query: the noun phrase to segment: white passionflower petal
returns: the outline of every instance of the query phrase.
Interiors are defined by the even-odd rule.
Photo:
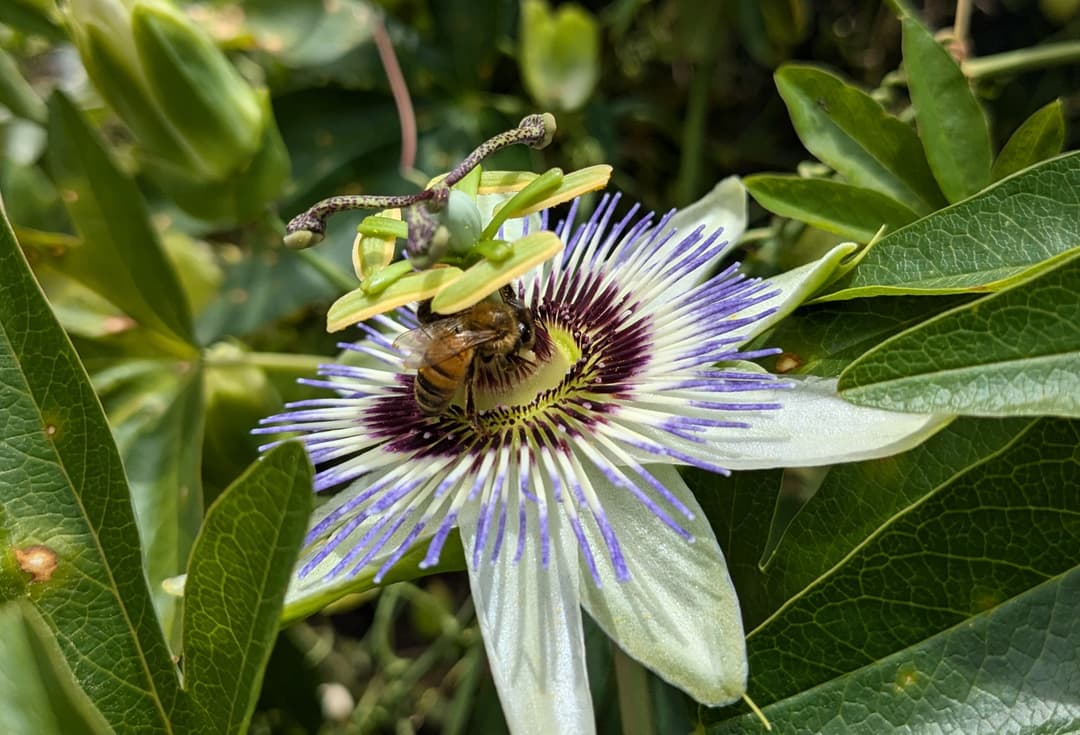
[[[406,368],[394,338],[418,326],[414,312],[404,310],[361,327],[366,339],[347,348],[369,358],[360,365],[327,365],[310,385],[335,391],[336,397],[305,400],[266,420],[259,433],[299,432],[317,468],[316,490],[339,490],[313,526],[290,605],[302,610],[353,579],[379,581],[409,549],[424,541],[422,568],[436,564],[452,529],[460,528],[478,615],[504,709],[514,732],[590,732],[593,726],[585,674],[579,604],[582,596],[597,620],[629,653],[708,705],[731,701],[745,689],[746,664],[738,608],[722,555],[697,503],[669,464],[690,464],[720,472],[733,468],[817,464],[879,456],[909,447],[945,421],[850,406],[836,397],[834,384],[780,379],[744,362],[778,350],[743,351],[740,346],[827,281],[848,249],[842,245],[817,263],[769,281],[744,277],[734,265],[717,272],[717,263],[745,227],[745,192],[738,180],[727,180],[695,206],[663,216],[617,213],[618,197],[604,197],[588,221],[575,225],[576,201],[557,230],[566,250],[521,279],[511,300],[523,303],[535,338],[505,354],[472,359],[471,403],[461,388],[448,409],[430,416],[416,399],[417,372]],[[504,237],[549,226],[547,213],[504,225]]]
[[[461,519],[460,531],[467,553],[470,585],[489,664],[510,730],[516,734],[593,733],[596,727],[588,684],[579,593],[576,542],[557,513],[550,517],[550,547],[542,547],[536,508],[525,508],[525,499],[515,494],[510,498],[504,539],[505,551],[479,565],[472,562],[469,550],[477,547],[479,521],[477,512],[467,512]],[[528,516],[523,529],[520,522],[523,509]]]
[[[634,538],[636,543],[626,545],[627,562],[634,572],[630,580],[619,584],[607,568],[601,570],[602,587],[582,583],[582,601],[587,611],[622,650],[704,704],[712,706],[727,704],[739,699],[746,691],[747,667],[744,632],[738,603],[720,547],[700,505],[675,469],[669,466],[655,466],[648,468],[694,515],[683,523],[694,539],[688,544],[670,543],[670,530],[629,495],[612,487],[604,504],[612,524],[622,538]],[[594,544],[599,544],[594,527],[587,526]]]

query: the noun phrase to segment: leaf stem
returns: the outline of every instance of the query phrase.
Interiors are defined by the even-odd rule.
[[[1012,74],[1033,69],[1070,64],[1080,62],[1080,41],[1069,41],[1042,45],[1031,48],[1017,50],[969,60],[962,64],[963,73],[969,78],[982,80],[1008,74]]]
[[[355,279],[345,274],[337,267],[318,254],[309,250],[296,250],[296,254],[335,287],[344,292],[353,291],[358,285]]]
[[[655,735],[655,725],[652,711],[647,672],[638,662],[631,658],[613,642],[611,646],[618,694],[618,699],[623,735]]]
[[[215,357],[212,351],[208,351],[204,358],[204,365],[211,367],[258,367],[269,372],[302,373],[314,373],[321,364],[328,362],[333,358],[323,356],[300,354],[257,352],[232,353],[227,357]]]

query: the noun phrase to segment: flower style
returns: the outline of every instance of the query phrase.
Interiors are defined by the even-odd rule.
[[[515,290],[535,319],[535,344],[494,367],[478,366],[472,415],[458,405],[437,416],[424,415],[413,397],[414,372],[406,369],[394,338],[417,323],[411,311],[378,316],[361,343],[342,346],[363,356],[367,365],[326,365],[313,385],[334,390],[338,397],[301,401],[265,421],[262,433],[299,432],[317,468],[316,489],[346,488],[323,506],[311,531],[296,590],[373,571],[377,583],[416,545],[428,543],[420,567],[434,566],[453,527],[460,531],[479,622],[504,710],[513,732],[591,732],[595,728],[586,675],[581,607],[628,653],[708,706],[730,703],[745,693],[747,672],[739,605],[719,546],[701,508],[673,466],[683,464],[714,470],[822,464],[893,453],[916,443],[941,425],[941,420],[852,407],[835,397],[834,383],[778,379],[745,361],[774,351],[744,352],[739,346],[787,313],[830,275],[850,249],[842,246],[819,262],[772,280],[747,279],[732,265],[711,275],[745,225],[745,190],[732,178],[687,210],[662,217],[614,214],[618,197],[606,197],[586,223],[575,224],[576,201],[567,220],[555,227],[566,251],[520,279]],[[547,228],[546,214],[506,223],[505,228]]]

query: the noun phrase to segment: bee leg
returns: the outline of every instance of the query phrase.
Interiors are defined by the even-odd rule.
[[[417,306],[416,311],[417,320],[422,324],[429,324],[440,318],[433,314],[431,310],[431,298],[420,302]]]
[[[465,377],[466,399],[465,413],[470,423],[474,423],[477,414],[476,410],[474,392],[475,363],[470,361]]]
[[[499,293],[504,303],[511,306],[519,306],[521,302],[518,298],[517,291],[512,284],[506,284],[501,288]]]

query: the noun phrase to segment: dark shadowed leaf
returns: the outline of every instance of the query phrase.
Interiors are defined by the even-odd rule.
[[[987,416],[1048,415],[1080,417],[1080,284],[1080,248],[1075,249],[1071,257],[1053,269],[972,304],[963,305],[892,338],[863,356],[844,371],[838,385],[842,395],[853,402],[893,410],[927,413],[952,413]]]
[[[1075,676],[1080,663],[1080,617],[1074,613],[1080,605],[1080,568],[1074,568],[952,628],[851,673],[838,677],[820,687],[790,697],[763,709],[772,726],[772,733],[846,733],[872,735],[888,732],[1006,732],[1020,735],[1074,732],[1080,725],[1080,705],[1075,692]],[[710,735],[763,733],[767,731],[752,713],[707,729]]]
[[[961,623],[1074,567],[1080,539],[1080,497],[1065,479],[1080,474],[1080,424],[1059,420],[1044,420],[1012,433],[1011,441],[974,463],[960,436],[959,452],[941,455],[948,465],[932,468],[928,493],[906,499],[909,505],[893,503],[893,513],[862,542],[821,575],[794,586],[803,588],[749,633],[750,693],[760,705],[780,700],[859,669]],[[856,492],[845,509],[863,507]]]
[[[850,273],[837,281],[819,302],[880,295],[969,293],[998,290],[1032,274],[1026,272],[1034,266],[1047,267],[1047,262],[1080,244],[1080,152],[1073,152],[1041,163],[996,184],[968,200],[935,213],[883,238],[869,248]]]
[[[29,598],[40,613],[78,682],[117,733],[169,732],[169,715],[183,704],[176,668],[157,624],[142,564],[141,548],[121,461],[100,405],[83,368],[31,274],[6,220],[0,219],[0,351],[0,405],[4,405],[4,421],[0,423],[0,499],[5,546],[16,549],[38,546],[56,556],[57,566],[48,579],[36,581],[13,564],[2,567],[0,593],[4,599]]]
[[[905,206],[887,196],[866,188],[824,179],[812,179],[783,175],[757,175],[746,178],[744,182],[751,195],[763,206],[773,213],[806,222],[819,228],[861,242],[869,242],[884,224],[891,232],[917,219],[917,215]]]
[[[206,712],[216,732],[245,732],[255,705],[263,675],[277,634],[284,595],[303,539],[312,502],[310,463],[300,443],[287,443],[268,453],[225,491],[209,510],[193,550],[185,588],[184,630],[185,678],[194,703]]]
[[[927,163],[925,155],[913,128],[890,115],[869,95],[835,76],[817,68],[786,64],[775,75],[777,87],[786,104],[793,123],[800,138],[809,151],[848,179],[852,184],[874,190],[900,202],[913,211],[924,214],[945,203]]]
[[[906,17],[902,20],[904,66],[916,115],[920,137],[931,169],[942,191],[950,202],[956,202],[977,192],[990,183],[992,152],[987,119],[960,68],[945,49],[916,18]]]
[[[1013,134],[996,159],[992,171],[992,180],[998,180],[1060,153],[1064,142],[1065,124],[1062,103],[1059,98],[1048,104],[1033,114]]]

